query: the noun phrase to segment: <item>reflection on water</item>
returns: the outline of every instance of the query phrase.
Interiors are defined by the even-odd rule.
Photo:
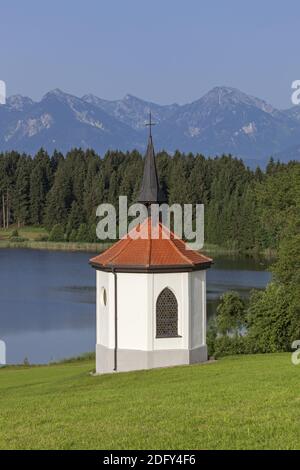
[[[8,363],[22,363],[26,356],[31,363],[45,363],[94,350],[95,340],[95,271],[87,264],[92,253],[62,252],[16,249],[0,249],[0,338],[6,341]],[[227,290],[236,290],[246,296],[251,289],[264,287],[270,279],[270,274],[265,270],[267,266],[251,259],[217,257],[213,266],[207,273],[207,288],[208,316],[213,315],[220,295]]]

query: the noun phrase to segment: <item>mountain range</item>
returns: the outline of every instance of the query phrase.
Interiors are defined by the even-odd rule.
[[[257,164],[265,164],[271,155],[284,161],[300,158],[300,105],[286,110],[279,110],[261,99],[250,96],[234,88],[228,87],[216,87],[197,100],[188,104],[160,105],[146,101],[131,95],[126,95],[123,99],[110,101],[89,94],[79,98],[57,89],[49,92],[38,102],[19,95],[9,97],[4,105],[0,105],[0,151],[15,150],[34,154],[41,146],[51,153],[55,149],[65,152],[74,147],[93,148],[102,155],[109,149],[130,150],[135,148],[143,152],[146,144],[145,122],[151,109],[153,119],[157,125],[153,131],[156,150],[165,150],[172,153],[177,149],[184,152],[202,153],[208,157],[228,153],[244,159],[246,163],[253,167]]]

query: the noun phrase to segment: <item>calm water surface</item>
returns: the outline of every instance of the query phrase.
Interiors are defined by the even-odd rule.
[[[7,354],[7,364],[22,363],[26,357],[30,363],[47,363],[94,350],[95,342],[95,271],[87,263],[93,253],[43,251],[20,249],[0,249],[0,338],[6,342]],[[264,288],[271,278],[266,263],[244,258],[217,257],[213,266],[207,273],[207,287],[208,317],[213,315],[220,295],[227,290],[236,290],[246,297],[252,288]]]

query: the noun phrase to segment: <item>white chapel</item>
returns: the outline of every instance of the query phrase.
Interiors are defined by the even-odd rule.
[[[187,364],[207,361],[206,330],[206,270],[212,265],[212,260],[199,252],[187,249],[185,242],[177,237],[159,221],[158,232],[159,236],[153,239],[148,239],[124,237],[102,253],[89,261],[96,273],[96,373],[109,373],[115,371],[126,371]],[[150,126],[150,132],[144,167],[144,171],[139,200],[150,208],[151,204],[164,202],[164,196],[159,188],[153,143]],[[152,224],[151,215],[142,224]]]

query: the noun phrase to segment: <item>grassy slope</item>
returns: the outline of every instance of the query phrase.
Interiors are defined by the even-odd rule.
[[[0,448],[51,448],[68,449],[72,448],[125,449],[141,448],[164,449],[218,449],[257,448],[300,449],[300,367],[292,366],[289,354],[275,354],[227,358],[211,364],[92,377],[88,374],[94,364],[90,361],[31,368],[7,368],[0,370]]]

